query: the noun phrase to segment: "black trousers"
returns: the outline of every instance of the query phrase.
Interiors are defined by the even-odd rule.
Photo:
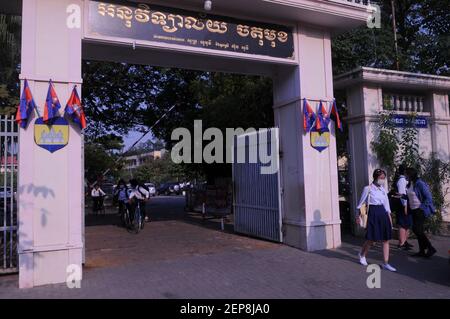
[[[95,197],[91,198],[93,199],[93,211],[97,212],[98,211],[103,207],[103,197],[99,196],[100,197]]]
[[[425,250],[430,248],[432,247],[431,243],[427,237],[425,233],[424,224],[426,219],[423,210],[419,209],[416,209],[411,211],[413,218],[413,225],[412,229],[417,238],[420,252],[425,252]]]

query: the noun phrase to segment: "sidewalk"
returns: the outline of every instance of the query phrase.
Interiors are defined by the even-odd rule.
[[[392,249],[392,264],[398,268],[398,273],[381,272],[381,289],[367,289],[366,282],[368,275],[365,268],[359,265],[356,256],[362,240],[344,236],[344,243],[340,249],[310,253],[286,246],[219,231],[218,224],[203,224],[195,219],[178,216],[173,202],[163,203],[168,210],[165,216],[156,216],[138,236],[130,234],[111,223],[115,215],[105,216],[112,219],[86,228],[87,258],[81,289],[68,289],[65,284],[41,287],[28,290],[18,290],[17,285],[18,276],[0,277],[0,298],[226,298],[401,298],[450,298],[450,267],[447,254],[450,247],[450,237],[434,237],[433,242],[439,252],[431,259],[414,259],[405,252]],[[375,247],[369,255],[368,263],[379,263],[381,259],[381,247]],[[397,244],[392,241],[392,248]],[[415,246],[417,241],[411,241]]]

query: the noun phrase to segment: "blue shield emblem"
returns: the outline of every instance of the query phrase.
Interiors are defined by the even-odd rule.
[[[321,152],[327,149],[330,145],[330,138],[331,140],[330,132],[328,128],[325,128],[323,132],[319,132],[315,127],[311,130],[310,134],[311,140],[311,146],[315,149]]]
[[[44,124],[43,117],[36,119],[34,126],[34,136],[36,144],[52,153],[53,153],[63,148],[68,144],[69,136],[69,125],[67,121],[63,117],[59,117],[54,120],[51,125]]]

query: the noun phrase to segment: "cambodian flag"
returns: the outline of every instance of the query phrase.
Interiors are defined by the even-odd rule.
[[[330,123],[330,118],[328,113],[324,106],[323,102],[321,101],[320,100],[319,108],[316,119],[316,129],[317,131],[322,133],[326,131],[328,129],[329,121]]]
[[[342,122],[341,122],[338,109],[337,106],[336,100],[335,99],[332,103],[330,114],[331,120],[332,118],[335,122],[337,128],[342,132],[343,130]]]
[[[22,128],[26,128],[29,120],[33,111],[36,107],[36,105],[32,96],[32,94],[28,84],[28,82],[25,78],[24,82],[24,86],[23,91],[18,108],[16,115],[16,121]]]
[[[65,114],[69,115],[75,123],[77,123],[80,127],[80,129],[83,129],[87,127],[86,120],[84,110],[81,104],[81,101],[77,92],[76,86],[75,86],[65,108]]]
[[[51,80],[50,79],[48,92],[44,109],[44,114],[43,119],[46,124],[51,124],[52,120],[55,118],[59,117],[58,111],[61,107],[61,105],[57,96],[56,92],[54,88]]]
[[[316,116],[312,108],[306,99],[304,99],[303,108],[303,114],[304,112],[303,119],[303,124],[305,133],[309,132],[311,129],[316,119]]]

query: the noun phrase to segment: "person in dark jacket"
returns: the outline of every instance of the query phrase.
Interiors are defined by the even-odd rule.
[[[407,189],[407,194],[402,197],[408,200],[408,207],[413,218],[413,225],[412,229],[417,238],[419,246],[419,252],[413,255],[416,257],[426,257],[428,258],[432,256],[436,253],[436,249],[432,245],[425,233],[424,225],[427,218],[430,218],[434,214],[436,210],[434,206],[432,196],[429,187],[418,175],[418,171],[414,168],[408,168],[406,172],[409,182]]]

